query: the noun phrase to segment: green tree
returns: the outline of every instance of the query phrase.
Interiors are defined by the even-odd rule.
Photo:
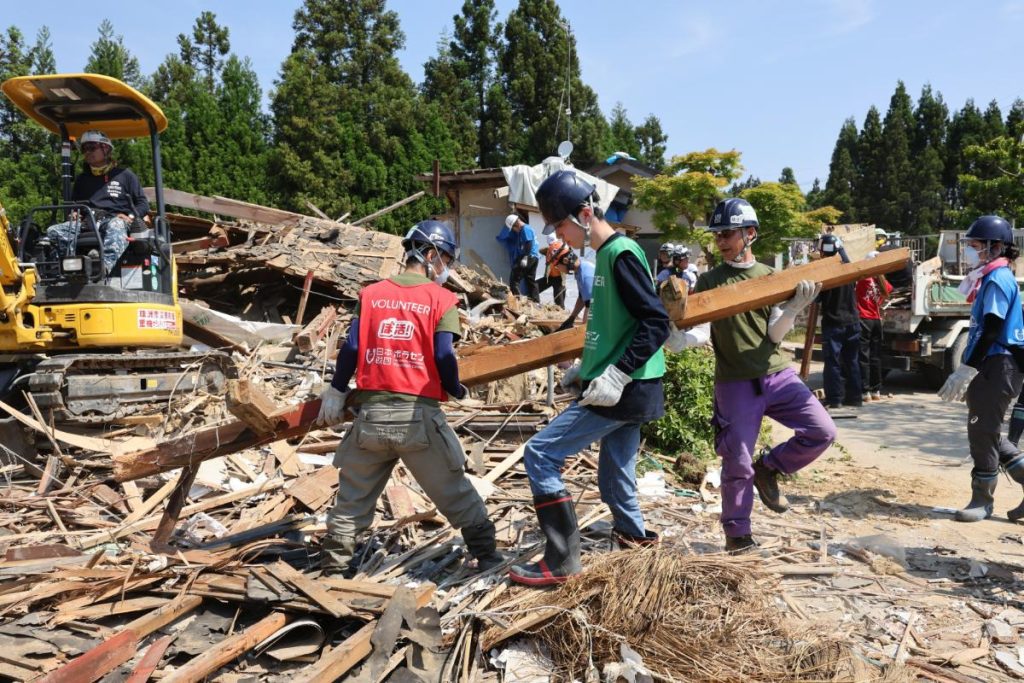
[[[913,180],[914,170],[911,161],[911,141],[915,131],[912,101],[903,82],[899,80],[896,89],[890,100],[890,104],[883,123],[881,166],[882,189],[881,214],[873,219],[887,228],[906,231],[912,222],[913,204]]]
[[[883,128],[879,111],[873,105],[869,110],[857,142],[857,179],[854,186],[855,192],[853,199],[856,219],[860,221],[879,223],[885,213],[884,204],[886,195],[884,186],[885,170],[885,151],[883,147]]]
[[[965,226],[978,215],[996,213],[1012,220],[1024,221],[1024,143],[1021,139],[1002,136],[989,141],[982,145],[970,145],[964,149],[966,165],[972,171],[959,176],[966,202],[960,223]]]
[[[930,85],[924,85],[914,114],[915,127],[911,150],[913,165],[912,217],[908,229],[914,234],[925,234],[943,226],[947,208],[945,187],[943,183],[943,155],[945,150],[948,109],[940,93],[933,95]]]
[[[714,148],[673,157],[664,173],[647,179],[639,179],[634,187],[634,195],[638,208],[652,211],[652,221],[665,237],[670,239],[677,238],[687,242],[699,242],[707,249],[710,243],[705,232],[698,227],[698,223],[706,221],[726,186],[739,177],[742,169],[740,162],[741,154],[735,150],[721,152]]]
[[[993,99],[987,107],[983,115],[984,123],[984,134],[986,141],[1005,135],[1006,131],[1000,108],[997,101]]]
[[[446,169],[454,167],[457,151],[436,106],[420,97],[409,76],[402,70],[396,55],[405,43],[396,12],[385,10],[384,0],[354,0],[343,4],[327,0],[305,0],[294,18],[295,40],[272,97],[275,138],[271,172],[286,207],[304,210],[307,199],[334,216],[350,212],[355,216],[369,214],[421,189],[413,174],[428,170],[436,157]],[[422,201],[392,212],[375,222],[375,227],[399,233],[425,214],[444,208],[440,200]]]
[[[668,137],[664,132],[659,118],[650,113],[640,125],[636,127],[635,132],[640,151],[638,157],[640,161],[660,172],[664,169]]]
[[[960,180],[960,174],[976,175],[969,166],[969,162],[965,157],[966,147],[983,145],[987,140],[985,122],[981,112],[975,105],[973,99],[968,99],[963,108],[952,116],[948,128],[944,176],[943,180],[947,190],[947,200],[954,214],[962,209],[964,204],[964,195]]]
[[[821,186],[820,179],[815,177],[813,182],[812,189],[806,194],[806,202],[809,209],[816,209],[824,206],[824,191]]]
[[[750,175],[743,181],[734,182],[729,188],[726,194],[730,196],[739,196],[743,190],[759,186],[762,182],[759,178],[752,175]]]
[[[798,186],[793,184],[768,182],[745,190],[740,194],[756,209],[759,224],[758,237],[753,246],[754,251],[758,256],[767,257],[786,250],[785,237],[811,238],[819,234],[824,223],[834,223],[838,218],[841,212],[833,207],[823,207],[808,213],[805,199]]]
[[[1017,98],[1013,103],[1007,115],[1006,122],[1006,127],[1007,135],[1018,140],[1024,135],[1024,100]]]
[[[583,169],[601,160],[607,136],[607,123],[599,107],[596,93],[581,80],[574,36],[570,32],[555,0],[521,0],[504,24],[503,41],[498,45],[496,83],[488,92],[485,134],[490,145],[484,156],[483,165],[494,166],[515,163],[535,164],[554,153],[560,140],[569,139],[575,144],[572,162]]]
[[[831,158],[828,176],[822,198],[824,204],[831,205],[843,212],[842,219],[846,222],[856,221],[855,199],[857,195],[859,179],[855,160],[858,152],[858,133],[854,118],[849,118],[842,124]]]
[[[446,35],[438,42],[438,54],[427,61],[424,66],[425,78],[421,91],[427,102],[436,105],[459,150],[458,159],[460,166],[477,161],[481,148],[480,115],[472,81],[466,77],[466,65],[455,59],[450,45],[452,41]]]
[[[90,56],[85,67],[85,72],[102,74],[116,78],[134,87],[140,87],[144,85],[138,61],[130,52],[124,44],[123,36],[115,34],[113,24],[105,18],[98,28],[99,37],[91,46]]]
[[[608,154],[621,151],[626,153],[635,158],[640,156],[640,146],[636,134],[636,130],[628,117],[626,109],[621,102],[616,102],[609,120],[609,141],[606,149]]]
[[[11,224],[17,224],[30,207],[57,202],[60,198],[58,138],[22,114],[9,99],[3,96],[0,100],[0,200],[6,207]],[[11,25],[0,37],[0,81],[19,76],[54,71],[53,55],[49,45],[49,31],[45,28],[40,31],[34,46],[29,46],[20,30]]]
[[[184,34],[178,34],[178,42],[183,60],[191,66],[197,66],[203,72],[207,90],[213,94],[219,74],[224,63],[223,59],[230,51],[229,28],[218,25],[215,13],[204,10],[194,23],[191,40]]]

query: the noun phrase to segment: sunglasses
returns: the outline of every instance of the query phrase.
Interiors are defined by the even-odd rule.
[[[740,229],[738,228],[733,228],[729,229],[726,229],[715,232],[714,236],[716,240],[718,239],[727,240],[732,239],[735,235],[739,233]]]

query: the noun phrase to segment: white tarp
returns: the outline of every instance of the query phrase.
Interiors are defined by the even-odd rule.
[[[509,188],[508,201],[529,206],[537,206],[535,191],[546,178],[560,170],[572,170],[579,176],[595,185],[600,198],[599,206],[602,210],[606,210],[617,195],[619,188],[599,178],[594,177],[567,164],[560,157],[554,156],[546,159],[536,166],[519,165],[502,167],[502,171]]]
[[[290,340],[295,333],[301,330],[301,326],[275,323],[248,321],[202,306],[195,302],[183,299],[179,299],[184,319],[200,327],[206,328],[238,344],[244,344],[253,350],[261,342],[274,344]]]

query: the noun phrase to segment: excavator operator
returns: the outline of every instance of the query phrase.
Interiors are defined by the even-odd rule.
[[[100,130],[91,130],[84,133],[78,143],[85,161],[85,168],[75,179],[72,192],[72,201],[88,203],[95,212],[97,227],[102,240],[102,256],[105,273],[110,274],[128,245],[129,226],[138,218],[148,223],[149,204],[138,178],[128,167],[119,167],[113,156],[113,146],[109,137]],[[72,256],[81,226],[81,219],[77,211],[71,213],[70,220],[49,227],[46,232],[48,238],[62,256]]]

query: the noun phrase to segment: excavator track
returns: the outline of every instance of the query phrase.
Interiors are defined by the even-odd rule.
[[[56,424],[96,425],[143,412],[165,404],[172,396],[191,394],[195,389],[221,395],[225,390],[227,380],[238,375],[229,355],[218,352],[143,352],[130,354],[68,354],[49,357],[39,362],[28,380],[28,390],[44,415],[51,413]]]

